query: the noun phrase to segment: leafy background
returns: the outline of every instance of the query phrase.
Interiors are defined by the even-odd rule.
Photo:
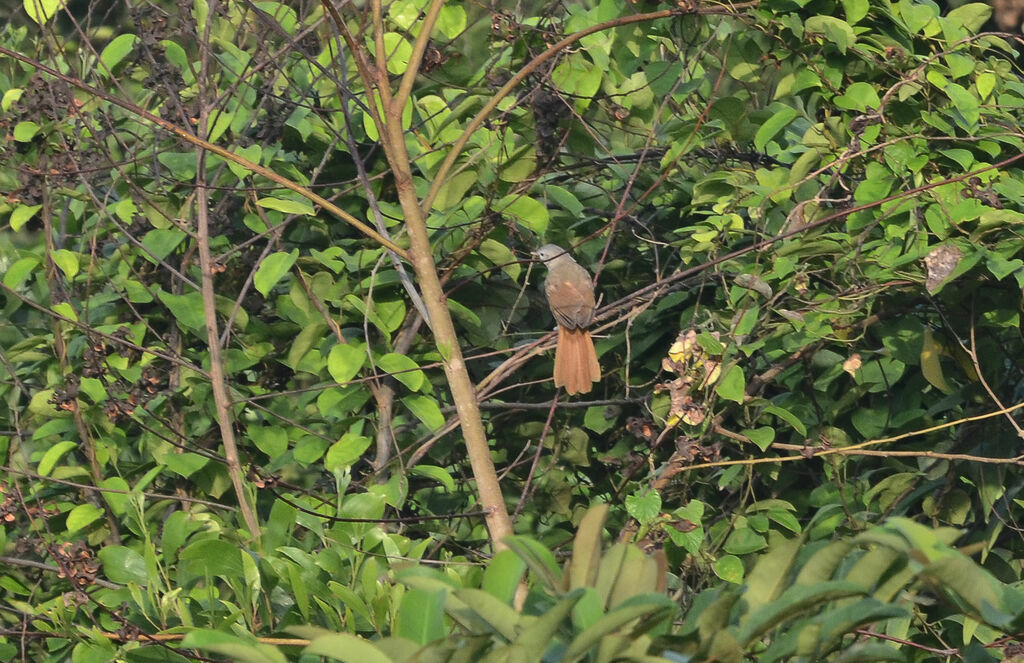
[[[71,3],[26,0],[0,34],[1,190],[0,447],[4,451],[2,605],[4,660],[407,660],[418,659],[614,660],[862,657],[873,660],[1013,657],[1021,602],[1020,465],[1022,237],[1022,85],[1017,36],[984,32],[989,6],[858,0],[664,6],[608,0],[570,5],[526,3],[518,10],[413,0],[335,7],[314,2]],[[602,301],[595,332],[605,379],[588,395],[568,399],[550,386],[552,324],[529,251],[548,240],[566,246],[595,275]],[[513,539],[498,537],[506,508]]]

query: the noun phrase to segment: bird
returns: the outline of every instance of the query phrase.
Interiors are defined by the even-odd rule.
[[[550,309],[558,325],[558,340],[556,348],[554,368],[554,383],[556,387],[564,387],[569,395],[591,392],[592,384],[601,380],[601,371],[594,346],[588,329],[593,319],[595,307],[594,285],[589,272],[577,263],[567,251],[555,244],[546,244],[535,251],[534,255],[549,269],[544,289]]]

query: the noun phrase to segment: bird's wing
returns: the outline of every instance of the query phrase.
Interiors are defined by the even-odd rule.
[[[593,317],[595,302],[593,284],[587,271],[577,264],[570,264],[550,270],[546,283],[545,291],[553,314],[559,324],[570,329],[589,327]]]

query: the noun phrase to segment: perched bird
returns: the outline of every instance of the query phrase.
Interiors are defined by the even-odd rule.
[[[596,353],[588,328],[592,321],[595,308],[594,286],[588,271],[577,263],[565,250],[555,244],[546,244],[534,253],[548,268],[545,291],[551,311],[558,324],[558,341],[556,349],[554,369],[554,383],[556,387],[564,387],[568,394],[587,393],[592,389],[592,383],[600,381],[601,372]]]

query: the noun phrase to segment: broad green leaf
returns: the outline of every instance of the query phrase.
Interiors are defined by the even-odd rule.
[[[257,200],[256,204],[261,207],[279,211],[289,214],[295,214],[311,216],[315,216],[315,210],[309,203],[303,200],[284,199],[271,197],[265,197]]]
[[[324,461],[325,469],[332,472],[349,467],[359,461],[372,442],[371,438],[350,432],[346,432],[340,439],[328,448]]]
[[[562,574],[554,557],[550,550],[535,540],[524,536],[510,536],[505,539],[506,545],[516,553],[526,564],[533,573],[550,589],[560,588]]]
[[[984,25],[992,14],[994,8],[990,5],[985,3],[968,3],[952,9],[946,16],[946,20],[954,23],[963,27],[970,33],[977,33]]]
[[[57,443],[48,449],[40,461],[36,469],[37,473],[43,476],[49,476],[56,464],[65,454],[79,446],[76,442],[66,440]]]
[[[415,588],[410,588],[403,594],[397,610],[394,634],[406,638],[422,645],[441,639],[448,633],[443,622],[445,599],[447,594],[445,590],[428,591]]]
[[[12,132],[12,135],[15,140],[19,142],[30,142],[36,135],[40,129],[40,126],[35,122],[26,120],[18,123],[14,128]]]
[[[437,481],[449,491],[455,490],[455,481],[450,472],[441,467],[428,465],[417,465],[406,469],[410,476],[420,476]]]
[[[61,9],[65,6],[67,0],[23,0],[23,7],[28,16],[36,23],[41,25],[47,22]]]
[[[495,210],[516,223],[525,227],[538,235],[543,236],[547,229],[549,221],[549,215],[546,207],[538,201],[532,198],[518,194],[511,194],[498,201],[495,205]]]
[[[437,29],[449,40],[453,40],[466,30],[467,24],[467,17],[465,9],[460,4],[446,4],[441,9],[436,25]]]
[[[416,363],[406,355],[394,353],[389,353],[376,358],[376,364],[382,371],[390,375],[413,391],[419,391],[423,385],[426,376]]]
[[[86,527],[97,520],[103,517],[104,510],[90,503],[85,503],[74,507],[69,513],[67,517],[65,526],[67,531],[70,533],[76,532]]]
[[[284,655],[272,646],[258,643],[253,637],[240,637],[227,632],[208,629],[197,629],[188,633],[182,641],[182,646],[187,648],[213,652],[224,656],[235,663],[287,663]]]
[[[206,456],[189,452],[166,454],[162,459],[164,463],[169,469],[183,477],[189,477],[207,465],[211,460]]]
[[[243,575],[244,571],[241,560],[241,554],[250,554],[242,550],[236,545],[227,541],[218,539],[204,539],[192,542],[180,552],[179,558],[182,564],[181,569],[195,576],[200,577],[207,575],[229,578],[239,577]]]
[[[744,575],[744,570],[742,562],[737,556],[727,554],[719,558],[714,562],[713,567],[714,573],[721,579],[734,584],[742,582]]]
[[[755,148],[759,151],[764,151],[767,142],[773,138],[788,125],[798,114],[794,108],[784,107],[774,113],[771,118],[764,122],[758,130],[755,136],[754,141]]]
[[[258,449],[272,459],[276,458],[284,453],[288,447],[288,435],[286,430],[279,426],[262,426],[250,425],[247,429],[247,433]]]
[[[835,17],[821,14],[809,17],[804,24],[806,32],[821,34],[829,41],[834,44],[839,51],[844,54],[850,47],[856,43],[856,36],[852,28],[847,22]]]
[[[21,230],[26,223],[42,208],[42,205],[34,205],[30,206],[22,205],[17,205],[11,213],[9,222],[12,230],[16,232]]]
[[[205,329],[205,320],[203,300],[200,292],[193,292],[183,295],[176,295],[162,291],[158,291],[157,296],[169,310],[174,320],[179,326],[189,330],[199,331]]]
[[[266,297],[283,276],[288,273],[298,257],[299,253],[297,248],[289,252],[276,252],[266,257],[262,262],[254,275],[253,282],[256,289]]]
[[[743,404],[745,397],[745,378],[742,369],[737,363],[727,368],[715,388],[716,393],[723,398]]]
[[[97,556],[103,565],[104,574],[110,581],[122,584],[135,583],[141,586],[146,586],[150,583],[145,560],[142,555],[130,548],[118,545],[102,547]]]
[[[773,601],[790,585],[789,573],[794,564],[803,539],[798,537],[786,539],[777,534],[771,537],[771,544],[766,553],[758,557],[754,566],[747,578],[747,588],[744,597],[750,609],[756,609]]]
[[[148,250],[148,254],[143,254],[146,259],[156,264],[158,260],[163,260],[175,250],[187,236],[185,233],[177,228],[168,228],[164,229],[155,229],[148,232],[142,239],[142,245]]]
[[[869,10],[870,6],[869,0],[843,0],[842,3],[844,10],[846,21],[850,26],[855,25],[866,16]]]
[[[744,646],[748,646],[755,640],[765,635],[772,629],[786,621],[808,612],[818,610],[826,603],[840,599],[864,594],[866,590],[853,583],[842,581],[832,581],[810,585],[789,587],[777,598],[765,605],[760,605],[741,620],[741,627],[736,636]]]
[[[649,490],[645,490],[641,493],[627,496],[625,502],[626,509],[628,513],[642,524],[649,524],[660,514],[661,506],[661,499],[660,495],[657,491]]]
[[[762,410],[763,413],[773,415],[781,419],[787,423],[802,436],[806,436],[807,432],[806,428],[802,421],[793,413],[781,407],[773,405],[769,405]]]
[[[775,430],[771,427],[766,426],[755,429],[743,429],[741,433],[753,442],[763,451],[767,450],[774,440],[775,436]]]
[[[328,356],[327,367],[330,374],[336,383],[343,384],[353,379],[363,366],[367,358],[365,347],[360,343],[353,343],[335,345],[331,350]]]
[[[432,210],[443,211],[456,206],[463,202],[465,195],[477,182],[478,176],[474,170],[467,170],[449,176],[432,202]]]
[[[659,613],[667,617],[677,606],[669,597],[659,594],[644,594],[635,597],[618,606],[574,638],[565,652],[563,660],[575,660],[596,645],[608,635],[622,629],[635,620],[642,617],[651,618]]]
[[[500,267],[512,279],[518,281],[520,275],[522,270],[522,266],[507,245],[492,239],[486,239],[480,244],[479,251],[483,255],[491,262],[495,265]]]
[[[387,32],[383,34],[384,50],[388,71],[393,74],[403,74],[408,67],[412,52],[412,46],[401,34],[394,32]]]
[[[100,71],[106,75],[108,71],[112,71],[134,48],[138,40],[137,36],[133,34],[120,34],[108,43],[101,53],[100,58],[105,68]]]
[[[402,397],[401,401],[430,431],[438,431],[444,424],[445,418],[436,400],[430,397],[418,394],[413,394]]]
[[[19,288],[39,265],[41,261],[35,257],[25,257],[18,260],[11,265],[4,274],[3,279],[4,285],[13,290]]]
[[[392,659],[368,641],[351,634],[343,633],[337,633],[316,638],[303,650],[303,654],[314,656],[321,656],[346,663],[394,663]]]
[[[53,261],[61,270],[69,281],[74,279],[79,271],[79,260],[77,254],[65,249],[57,249],[51,252],[51,257]]]
[[[523,574],[526,569],[526,564],[514,551],[506,549],[498,552],[492,558],[485,569],[481,588],[510,606],[516,591],[520,584]]]
[[[963,116],[967,123],[968,128],[977,124],[980,117],[980,112],[978,100],[968,91],[957,83],[950,82],[946,86],[944,91],[950,98],[957,109]]]

